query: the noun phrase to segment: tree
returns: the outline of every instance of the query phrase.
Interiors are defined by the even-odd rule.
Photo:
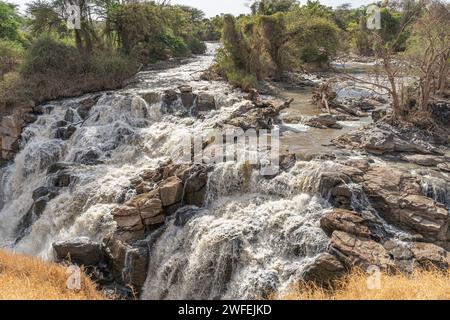
[[[429,110],[431,96],[444,92],[447,86],[450,67],[450,5],[439,1],[434,1],[426,8],[426,12],[414,25],[407,53],[407,57],[413,70],[418,77],[418,87],[419,91],[418,98],[418,106],[424,112],[428,112]]]
[[[382,21],[382,30],[375,30],[370,32],[370,37],[373,47],[374,53],[380,64],[374,70],[374,75],[378,80],[381,76],[387,79],[387,84],[382,81],[377,81],[367,80],[355,77],[347,73],[341,74],[341,77],[352,80],[362,86],[374,87],[386,91],[391,96],[392,100],[393,115],[395,119],[404,118],[405,114],[405,103],[402,89],[399,85],[399,81],[404,76],[405,66],[401,63],[397,63],[399,58],[396,54],[400,43],[405,40],[406,35],[409,33],[409,29],[421,15],[422,11],[425,6],[425,1],[421,0],[416,2],[407,0],[403,4],[403,8],[398,17],[399,24],[389,32],[385,32],[388,25],[392,28],[392,21],[390,17],[385,22]]]
[[[298,2],[297,0],[258,0],[254,1],[250,7],[253,15],[270,15],[274,14],[278,12],[287,12],[293,8]]]
[[[0,1],[0,39],[5,39],[13,41],[20,41],[19,29],[21,25],[22,20],[17,12],[17,8],[15,5]]]
[[[26,11],[30,18],[28,23],[30,27],[32,34],[37,37],[44,33],[50,33],[54,32],[61,36],[68,35],[69,31],[67,28],[65,23],[62,19],[61,15],[56,12],[54,5],[50,1],[42,0],[36,0],[36,1],[29,3]]]

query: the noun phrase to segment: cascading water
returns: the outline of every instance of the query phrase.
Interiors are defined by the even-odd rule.
[[[208,126],[229,114],[227,108],[238,100],[232,89],[219,82],[195,81],[195,73],[205,69],[211,64],[216,48],[216,44],[210,44],[208,54],[194,58],[179,67],[161,71],[147,71],[139,74],[140,84],[128,89],[101,94],[94,106],[89,111],[89,116],[83,121],[79,116],[79,109],[86,98],[94,98],[99,95],[88,95],[80,98],[55,101],[42,107],[45,113],[24,130],[21,149],[12,164],[2,169],[0,191],[2,208],[0,214],[0,246],[47,258],[52,254],[51,245],[54,241],[67,239],[76,236],[86,236],[99,241],[115,227],[110,210],[133,195],[130,191],[130,179],[146,168],[154,168],[169,158],[182,137]],[[209,92],[215,95],[217,104],[223,108],[223,112],[213,112],[202,121],[161,114],[161,101],[150,105],[138,95],[146,88],[158,93],[177,85],[195,83],[194,89],[208,87]],[[33,202],[33,191],[41,187],[53,187],[52,177],[47,172],[54,163],[67,163],[70,171],[70,184],[58,188],[56,197],[47,203],[44,211],[37,216],[33,215],[24,226],[24,219],[29,215]],[[69,111],[78,130],[67,140],[56,138],[59,123],[68,116]]]
[[[143,299],[207,299],[230,298],[253,299],[263,297],[278,290],[287,289],[289,285],[300,279],[305,266],[328,247],[328,238],[320,228],[319,221],[328,205],[322,198],[296,192],[297,187],[302,183],[303,177],[284,173],[271,180],[259,177],[255,171],[248,184],[244,183],[245,175],[242,168],[231,163],[227,163],[217,166],[210,178],[209,187],[210,205],[203,209],[193,209],[191,218],[187,221],[180,221],[175,217],[170,220],[163,234],[152,247],[149,271],[143,294]],[[248,191],[244,192],[245,185],[248,185]]]

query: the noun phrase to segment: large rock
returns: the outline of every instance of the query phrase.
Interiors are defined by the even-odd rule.
[[[111,237],[104,240],[105,252],[105,258],[113,276],[116,281],[124,285],[131,285],[135,290],[139,291],[142,287],[147,277],[149,256],[148,248],[145,243],[138,245],[131,245],[123,242],[115,237]]]
[[[216,108],[216,104],[214,96],[206,92],[199,92],[197,96],[197,100],[196,104],[197,112],[206,112],[217,109]]]
[[[193,106],[195,98],[195,96],[192,91],[192,87],[188,86],[181,86],[179,88],[181,95],[181,100],[185,108],[189,109]]]
[[[81,119],[85,120],[89,117],[92,107],[95,106],[101,96],[102,95],[96,95],[94,96],[90,96],[79,101],[79,106],[78,104],[77,112]]]
[[[427,243],[414,243],[410,245],[410,249],[417,264],[423,267],[428,267],[433,264],[436,267],[444,269],[448,269],[450,264],[450,256],[448,252],[444,249],[433,244]]]
[[[335,231],[332,235],[330,247],[333,253],[349,268],[356,266],[365,269],[369,268],[371,266],[377,266],[383,269],[389,270],[395,267],[395,264],[384,247],[379,243],[367,238],[362,238],[340,231]]]
[[[164,223],[165,219],[164,210],[163,212],[162,204],[157,191],[154,191],[137,196],[124,204],[114,209],[112,213],[114,220],[117,224],[117,228],[116,237],[123,241],[130,241],[140,239],[144,236],[145,228],[148,226],[158,225]]]
[[[357,130],[352,131],[333,140],[336,145],[343,148],[365,150],[368,152],[379,155],[396,152],[404,152],[420,154],[436,154],[440,153],[435,148],[425,141],[410,141],[409,135],[402,135],[393,128],[383,124],[378,125],[380,126],[373,125],[367,126]]]
[[[450,163],[446,162],[448,163],[442,163],[437,166],[439,170],[440,169],[442,171],[446,172],[450,172]]]
[[[0,158],[7,160],[11,160],[18,151],[19,147],[20,138],[22,129],[25,124],[22,113],[20,109],[18,109],[11,115],[1,117],[0,130],[0,148],[1,154]]]
[[[113,217],[117,224],[117,228],[115,237],[125,242],[128,242],[144,238],[146,232],[158,227],[165,222],[165,218],[175,212],[184,205],[192,205],[198,207],[202,207],[205,201],[206,187],[209,172],[212,167],[201,165],[182,165],[169,164],[150,170],[145,170],[138,176],[132,179],[130,187],[135,189],[137,195],[112,211]]]
[[[55,138],[63,140],[69,140],[74,133],[75,133],[77,128],[76,127],[75,125],[68,125],[70,126],[57,128],[55,136]]]
[[[324,285],[328,284],[344,275],[346,271],[345,267],[342,264],[337,258],[332,255],[328,253],[324,253],[315,259],[314,262],[307,266],[303,272],[302,276],[304,281],[309,282],[314,282],[320,285]]]
[[[439,165],[440,164],[444,163],[448,163],[450,160],[444,157],[440,157],[431,155],[406,155],[401,157],[402,160],[408,162],[428,167],[434,167]]]
[[[159,92],[155,92],[151,91],[153,92],[145,92],[140,94],[141,97],[150,105],[161,102],[161,95]]]
[[[354,212],[346,210],[340,209],[334,209],[321,219],[320,223],[322,228],[328,235],[332,235],[334,231],[342,231],[359,237],[370,238],[379,238],[374,234],[373,234],[369,226],[370,222],[366,221],[362,216]]]
[[[268,100],[266,101],[261,101],[257,103],[248,101],[247,103],[240,105],[240,107],[233,112],[229,118],[224,121],[223,125],[230,125],[244,129],[242,130],[255,129],[270,129],[273,127],[274,119],[279,115],[281,111],[289,107],[293,100],[285,101],[278,101]]]
[[[90,266],[96,266],[102,259],[102,247],[100,243],[94,242],[89,239],[90,238],[81,237],[63,241],[59,241],[52,244],[55,254],[57,261],[67,260],[79,265]]]
[[[159,192],[163,207],[171,206],[178,203],[182,200],[183,192],[183,184],[181,180],[177,177],[173,176],[164,181],[162,185],[159,188]]]
[[[183,171],[177,176],[184,182],[184,203],[188,205],[193,205],[201,208],[204,204],[206,195],[206,187],[208,179],[209,168],[204,166],[193,166]]]
[[[170,105],[177,100],[178,100],[178,96],[179,98],[177,91],[176,91],[172,89],[167,89],[169,90],[164,91],[164,93],[162,97],[163,103],[167,105]]]
[[[53,186],[56,187],[62,188],[70,186],[70,185],[74,180],[75,182],[75,176],[72,171],[73,170],[68,169],[64,169],[57,172],[53,178]]]
[[[450,222],[449,211],[444,205],[438,203],[432,199],[422,196],[422,192],[420,182],[413,178],[410,173],[391,168],[384,166],[373,166],[365,175],[362,182],[362,187],[376,210],[389,222],[409,231],[414,232],[423,236],[425,240],[434,241],[447,241],[450,239],[448,227]]]
[[[342,126],[338,124],[336,118],[332,115],[326,114],[323,114],[316,116],[309,119],[306,123],[306,125],[313,127],[320,128],[327,128],[342,129]]]

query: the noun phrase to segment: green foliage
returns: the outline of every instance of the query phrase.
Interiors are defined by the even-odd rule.
[[[80,72],[79,68],[81,61],[83,61],[81,53],[74,47],[68,45],[49,36],[43,36],[34,42],[26,56],[22,69],[22,73],[26,76],[34,74],[40,74],[61,77],[70,77]]]
[[[213,67],[213,71],[218,74],[222,76],[232,85],[240,88],[245,91],[257,86],[257,80],[255,76],[244,70],[237,67],[232,57],[228,51],[222,48],[218,51],[216,59],[216,63]]]
[[[31,17],[28,21],[28,25],[33,36],[37,37],[44,33],[50,33],[54,32],[63,37],[69,35],[69,31],[65,23],[55,9],[55,5],[50,2],[39,0],[29,3],[27,9],[27,14]]]
[[[298,0],[257,0],[252,3],[250,7],[253,15],[271,15],[280,12],[286,12],[290,10],[297,4]]]
[[[15,5],[0,1],[0,39],[6,39],[12,41],[20,41],[21,39],[19,29],[21,25],[22,20],[17,13]]]
[[[305,7],[294,6],[289,12],[280,12],[270,15],[260,15],[244,16],[237,20],[230,15],[224,16],[224,25],[222,38],[223,50],[219,56],[215,70],[230,82],[242,87],[246,87],[268,77],[279,80],[284,70],[300,67],[304,64],[320,66],[326,66],[331,58],[335,56],[341,45],[339,39],[339,30],[332,20],[325,14],[330,9],[323,6],[318,6],[316,2],[309,2]]]
[[[23,57],[23,51],[24,51],[22,46],[16,42],[5,40],[0,39],[0,80],[2,80],[4,75],[8,73],[17,69],[20,64]]]
[[[307,2],[305,5],[298,8],[299,12],[302,17],[319,17],[331,19],[334,15],[333,9],[324,5],[320,4],[321,3],[317,0],[307,0]]]
[[[216,41],[220,40],[223,28],[224,23],[223,20],[223,15],[221,16],[216,16],[210,19],[207,19],[203,21],[203,26],[202,28],[203,32],[201,36],[202,40],[209,41]]]
[[[194,54],[202,54],[206,52],[207,48],[205,43],[197,38],[193,38],[189,41],[188,46],[190,51]]]
[[[196,9],[184,6],[160,6],[153,2],[144,3],[126,4],[123,5],[117,4],[110,8],[107,22],[111,29],[117,36],[118,45],[125,53],[135,55],[138,59],[144,63],[167,59],[171,57],[181,57],[188,56],[192,53],[203,53],[206,48],[201,42],[201,28],[203,21],[203,12]]]
[[[130,74],[128,70],[136,68],[136,64],[131,58],[123,56],[117,53],[108,51],[96,51],[88,55],[80,52],[77,48],[62,41],[46,35],[36,39],[25,58],[22,69],[22,74],[26,77],[38,75],[62,79],[71,79],[84,76],[88,74],[92,74],[99,77],[107,77],[115,81],[116,80],[123,77],[122,74]]]

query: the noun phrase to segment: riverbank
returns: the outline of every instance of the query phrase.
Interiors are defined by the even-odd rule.
[[[71,276],[76,276],[76,271],[71,271],[65,266],[49,262],[45,262],[36,258],[5,252],[0,250],[0,300],[103,300],[107,299],[106,295],[98,291],[95,285],[86,274],[80,272],[80,289],[68,289],[68,282]]]
[[[416,270],[413,274],[407,275],[403,274],[389,275],[384,273],[369,275],[365,272],[361,271],[356,271],[344,277],[337,282],[333,289],[328,289],[312,284],[301,283],[293,287],[290,292],[275,299],[284,300],[387,300],[391,301],[396,300],[450,300],[450,272],[440,270],[432,269],[430,270]]]

